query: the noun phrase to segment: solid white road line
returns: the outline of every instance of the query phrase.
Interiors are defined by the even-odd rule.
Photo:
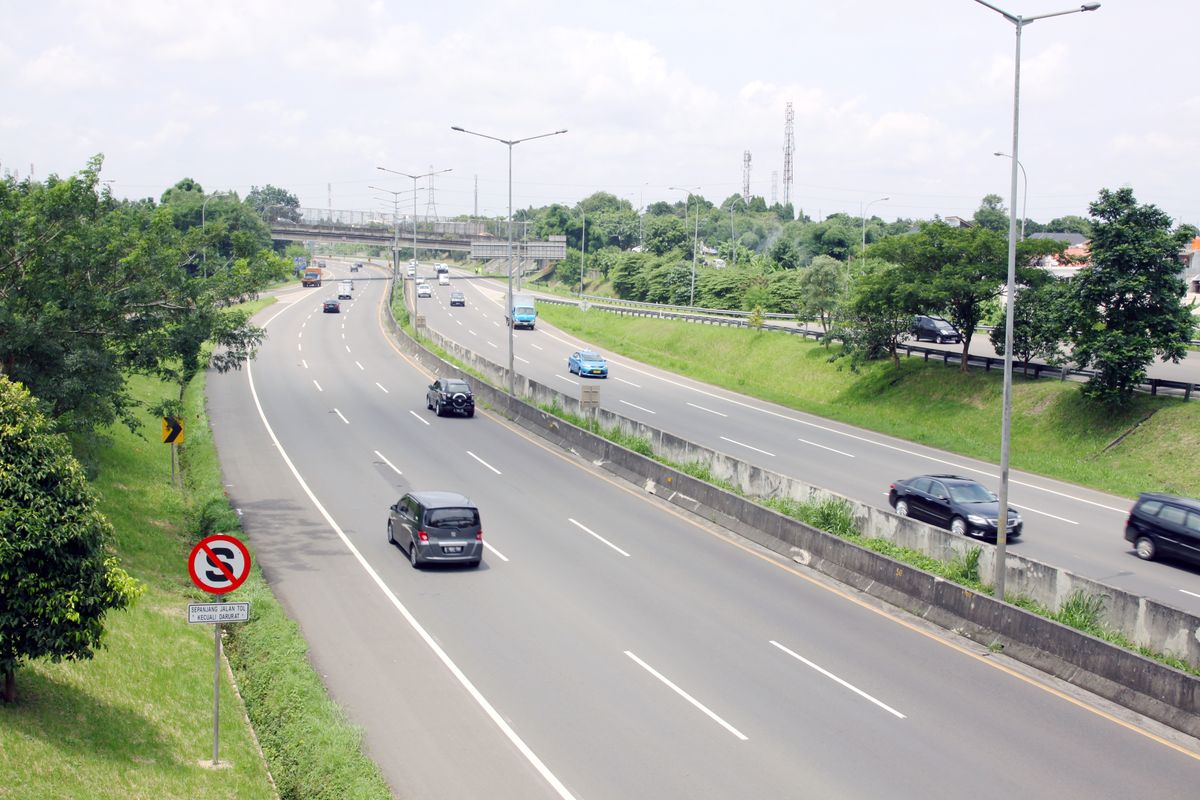
[[[719,438],[730,443],[744,447],[766,455],[774,457],[775,454],[729,438],[721,435]]]
[[[1184,589],[1179,589],[1180,592],[1187,594],[1194,597],[1200,598],[1200,594],[1195,593]]]
[[[395,471],[399,475],[403,475],[402,471],[398,468],[377,450],[374,451],[376,456],[384,462],[388,466]]]
[[[798,660],[827,677],[897,717],[904,720],[906,716],[849,683],[833,674],[774,640],[770,640],[770,644]]]
[[[338,415],[344,423],[349,424],[349,422],[343,414],[336,408],[334,408],[334,413]]]
[[[344,545],[380,590],[454,677],[480,706],[490,719],[563,800],[575,800],[573,796],[562,782],[557,778],[490,703],[444,650],[396,596],[319,501],[283,448],[266,418],[254,384],[252,365],[247,363],[247,374],[253,399],[261,419],[276,448],[304,492]]]
[[[486,467],[493,472],[498,475],[502,474],[499,470],[492,466],[469,450],[467,454],[481,464]]]
[[[621,403],[650,414],[654,414],[657,413],[651,410],[629,402],[624,400],[620,400],[620,404]]]
[[[415,418],[423,424],[428,426],[431,424],[427,420],[415,412],[410,410],[409,413]]]
[[[856,457],[852,454],[819,444],[802,438],[798,438],[798,441],[809,445],[815,447],[823,449],[843,455],[852,458]]]
[[[570,378],[560,375],[556,375],[556,377],[571,383],[577,386],[580,385],[578,382]]]
[[[386,393],[390,393],[383,385],[378,382],[377,381],[375,385],[379,387],[380,389]]]
[[[358,367],[361,370],[365,371],[365,369],[361,363],[357,361],[355,361],[355,363]]]
[[[629,553],[618,547],[614,544],[572,518],[569,518],[568,521],[625,557],[631,557]]]
[[[501,553],[489,543],[484,539],[484,546],[491,552],[505,562],[509,562],[509,559]]]
[[[704,407],[687,401],[687,405],[700,410],[722,417],[728,417],[727,414]]]
[[[742,741],[747,741],[748,737],[743,734],[660,673],[627,649],[624,654],[703,713]]]
[[[614,380],[621,382],[634,387],[635,388],[642,388],[640,385],[624,379],[619,377],[614,377]],[[618,366],[617,364],[613,366]]]
[[[314,379],[313,382],[317,389],[319,391],[323,392],[323,390],[319,383]]]

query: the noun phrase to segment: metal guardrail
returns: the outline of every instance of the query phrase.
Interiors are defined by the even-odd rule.
[[[614,304],[610,298],[583,296],[589,308],[625,315],[679,320],[693,323],[737,327],[748,327],[748,321],[741,317],[675,312],[668,307],[654,304],[638,303],[638,307]],[[1019,368],[1024,373],[1032,373],[1034,378],[1052,375],[1062,380],[1071,377],[1091,378],[1096,371],[1064,367],[1058,367],[1038,362],[1026,362],[1013,359],[1014,375]],[[1185,400],[1190,400],[1193,392],[1200,392],[1200,384],[1156,378],[1149,378],[1138,385],[1156,396],[1160,389],[1181,391]],[[962,365],[962,353],[902,343],[897,346],[909,357],[918,354],[928,361],[932,355],[946,364]],[[826,336],[824,332],[798,327],[762,324],[761,329],[820,339]],[[1003,368],[1004,358],[967,354],[967,367],[982,367],[987,372],[994,367]],[[579,306],[581,301],[540,297],[538,301],[554,304]],[[793,315],[776,315],[776,318],[794,319]],[[722,312],[742,315],[748,312]],[[624,304],[632,301],[617,301]]]

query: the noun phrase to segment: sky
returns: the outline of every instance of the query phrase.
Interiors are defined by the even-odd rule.
[[[996,193],[1010,206],[1010,176],[1012,144],[1015,25],[974,0],[777,0],[568,3],[531,0],[444,3],[106,0],[76,2],[0,0],[0,173],[39,178],[75,173],[96,153],[104,154],[103,177],[120,198],[156,197],[185,176],[212,192],[273,184],[295,193],[304,207],[381,211],[413,211],[412,180],[378,171],[379,166],[411,174],[450,169],[417,187],[417,213],[506,215],[508,204],[508,147],[451,129],[452,125],[510,141],[564,129],[568,132],[512,147],[513,206],[572,205],[595,191],[607,191],[639,207],[658,200],[679,201],[690,187],[717,204],[743,188],[743,152],[751,152],[750,193],[783,201],[785,105],[795,107],[792,204],[813,218],[864,208],[885,219],[972,215],[985,194]],[[1131,186],[1140,202],[1157,204],[1177,222],[1200,224],[1200,4],[1192,0],[1106,0],[1098,11],[1043,19],[1022,28],[1019,159],[1030,182],[1018,189],[1018,209],[1039,222],[1086,211],[1101,189]],[[1079,7],[1064,0],[991,0],[1006,10],[1026,17]]]

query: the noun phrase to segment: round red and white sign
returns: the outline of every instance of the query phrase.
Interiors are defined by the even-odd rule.
[[[188,564],[189,572],[193,583],[203,591],[213,594],[222,594],[230,592],[241,586],[248,576],[251,562],[248,550],[241,541],[228,534],[217,534],[205,538],[195,545],[190,554]]]

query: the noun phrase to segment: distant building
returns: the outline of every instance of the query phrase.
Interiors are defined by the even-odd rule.
[[[1192,242],[1183,248],[1179,255],[1182,267],[1182,276],[1188,286],[1188,293],[1200,294],[1200,237],[1195,237]]]
[[[946,224],[952,227],[963,228],[975,227],[974,221],[956,216],[945,216],[942,221]]]
[[[1073,277],[1083,266],[1087,266],[1090,261],[1090,241],[1082,234],[1071,232],[1040,232],[1031,234],[1026,238],[1067,242],[1069,246],[1065,251],[1066,259],[1059,259],[1053,256],[1043,256],[1038,265],[1057,277],[1064,278]]]

